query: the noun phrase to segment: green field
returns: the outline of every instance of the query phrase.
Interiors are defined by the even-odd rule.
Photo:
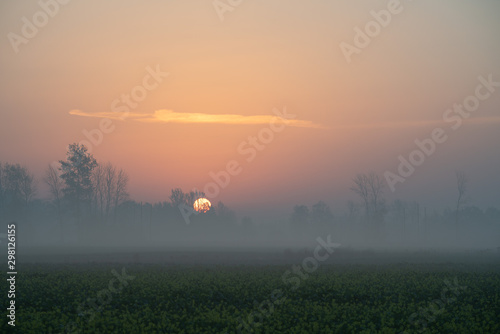
[[[178,266],[127,264],[39,264],[23,265],[16,282],[16,333],[268,333],[399,333],[403,332],[450,333],[500,333],[500,275],[498,267],[489,265],[431,264],[353,265],[324,265],[309,274],[283,274],[292,269],[290,265],[242,266]],[[9,327],[4,315],[2,327]]]

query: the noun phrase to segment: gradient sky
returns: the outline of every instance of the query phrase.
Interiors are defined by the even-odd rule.
[[[121,1],[73,0],[59,9],[38,32],[15,52],[8,37],[9,33],[22,35],[23,17],[31,19],[41,8],[37,1],[2,1],[0,8],[0,161],[25,164],[40,179],[48,163],[64,158],[68,144],[86,139],[83,132],[98,129],[103,118],[115,113],[112,103],[141,84],[149,68],[169,72],[124,119],[112,119],[111,132],[104,134],[101,143],[90,148],[99,162],[109,161],[129,172],[131,197],[138,201],[159,201],[167,199],[172,188],[201,189],[211,180],[209,173],[223,170],[229,161],[237,160],[243,169],[217,197],[242,214],[259,215],[290,212],[294,204],[312,204],[322,199],[335,209],[345,209],[347,200],[356,198],[349,188],[356,173],[374,171],[380,174],[398,169],[398,155],[408,156],[416,147],[413,140],[427,138],[443,117],[444,111],[474,93],[480,75],[500,80],[499,1],[401,1],[402,9],[369,45],[347,62],[339,46],[341,42],[353,44],[355,26],[362,28],[373,19],[369,11],[386,9],[389,1],[277,1],[249,0],[224,13],[222,22],[211,1]],[[449,138],[393,193],[387,190],[387,199],[419,200],[426,207],[452,206],[456,193],[453,171],[462,170],[469,175],[470,203],[481,207],[500,206],[500,87],[457,131],[446,125]],[[237,150],[241,144],[267,127],[274,112],[285,108],[295,119],[249,162]],[[40,196],[45,197],[45,188],[40,180]],[[183,121],[171,121],[174,116]]]

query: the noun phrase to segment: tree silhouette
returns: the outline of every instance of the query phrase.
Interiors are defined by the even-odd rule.
[[[96,214],[99,214],[102,219],[104,216],[105,198],[104,175],[104,167],[102,164],[98,164],[92,173],[91,177],[93,192],[92,205],[94,209]]]
[[[308,224],[309,222],[309,210],[307,206],[303,205],[295,205],[293,209],[293,214],[292,212],[291,220],[292,224],[296,225],[297,226],[303,226]]]
[[[49,165],[46,172],[44,179],[45,183],[49,186],[49,190],[52,196],[56,206],[57,211],[58,221],[60,232],[60,236],[62,242],[63,239],[63,230],[61,214],[61,205],[63,193],[64,182],[59,176],[56,168],[51,165]]]
[[[76,143],[69,145],[67,155],[66,161],[60,160],[61,165],[60,169],[62,173],[61,176],[65,183],[63,190],[65,196],[74,206],[77,218],[77,224],[81,223],[82,207],[86,204],[90,207],[90,202],[92,195],[92,183],[91,178],[93,169],[97,166],[96,159],[89,153],[87,153],[87,147]]]
[[[128,180],[129,180],[127,173],[122,169],[120,169],[117,174],[115,184],[113,201],[114,199],[114,220],[116,223],[116,219],[118,207],[121,203],[125,202],[129,197],[129,195],[127,191]]]
[[[1,177],[0,186],[4,203],[15,209],[19,209],[29,204],[36,192],[36,185],[34,176],[29,172],[27,168],[22,166],[19,164],[12,164],[6,163],[3,167],[0,176]]]
[[[333,215],[328,205],[322,201],[320,201],[315,204],[312,207],[311,215],[311,219],[312,223],[317,224],[328,224],[332,223],[333,219]]]
[[[172,204],[174,207],[178,207],[180,205],[185,203],[185,195],[181,188],[176,188],[171,190],[170,200]]]
[[[383,196],[384,183],[382,178],[372,172],[369,174],[358,174],[353,180],[354,186],[349,188],[362,198],[365,208],[365,215],[368,221],[373,221],[377,223],[382,222],[385,211]]]
[[[128,199],[127,185],[128,183],[128,176],[123,169],[119,170],[109,162],[104,164],[98,164],[92,173],[92,178],[91,176],[93,191],[92,201],[96,212],[98,213],[102,219],[109,220],[111,213],[113,213],[113,221],[116,221],[117,210],[118,206]]]
[[[194,191],[192,191],[185,193],[180,188],[176,188],[171,190],[170,200],[173,206],[176,207],[183,206],[192,208],[194,203],[197,199],[202,198],[206,196],[204,192]]]

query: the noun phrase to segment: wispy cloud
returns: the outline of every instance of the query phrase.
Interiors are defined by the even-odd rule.
[[[90,113],[75,109],[75,110],[68,111],[70,115],[82,116],[84,117],[105,118],[117,120],[126,120],[124,119],[130,118],[134,119],[142,117],[146,117],[149,116],[145,114],[133,113],[126,113],[108,112],[104,112]]]
[[[152,123],[197,123],[220,124],[247,125],[254,125],[267,124],[276,119],[276,115],[253,115],[249,116],[234,114],[217,114],[195,113],[180,113],[169,110],[156,110],[153,114],[133,113],[100,112],[94,113],[89,113],[79,110],[71,110],[69,114],[78,116],[102,118],[106,118],[120,120],[128,120]],[[292,119],[283,119],[287,126],[309,128],[323,128],[323,126],[312,121]]]
[[[273,115],[253,115],[249,116],[234,114],[217,114],[195,113],[180,113],[169,110],[158,110],[151,114],[139,113],[132,113],[102,112],[90,113],[79,110],[71,110],[68,114],[86,117],[105,118],[117,120],[127,120],[150,123],[195,123],[218,124],[249,125],[255,125],[268,124],[277,116]],[[331,129],[365,129],[388,128],[407,128],[436,126],[450,124],[442,120],[414,120],[410,121],[388,121],[365,123],[346,123],[327,126]],[[500,116],[492,116],[488,117],[475,117],[461,120],[465,123],[481,125],[488,124],[496,124],[500,123]],[[307,128],[325,128],[327,127],[307,120],[285,119],[284,121],[289,126]]]

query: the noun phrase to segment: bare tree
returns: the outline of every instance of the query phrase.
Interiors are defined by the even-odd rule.
[[[359,174],[353,179],[354,185],[350,189],[360,196],[364,202],[366,219],[370,220],[374,219],[377,222],[381,222],[384,211],[385,213],[383,197],[384,184],[383,179],[374,173],[372,172],[369,174]]]
[[[37,191],[37,183],[33,174],[29,172],[25,167],[24,169],[24,173],[22,173],[20,189],[25,205],[28,206]]]
[[[49,164],[45,174],[44,181],[49,187],[50,192],[56,205],[57,212],[58,218],[58,222],[60,230],[60,234],[61,242],[63,239],[63,230],[61,214],[61,203],[63,196],[64,181],[59,177],[57,170],[53,166]]]
[[[57,171],[53,166],[49,164],[44,178],[44,182],[49,186],[49,190],[54,199],[58,204],[61,201],[63,194],[62,190],[64,186],[64,182],[63,181],[59,176]]]
[[[375,215],[379,215],[383,209],[383,201],[382,196],[385,182],[384,184],[383,180],[379,176],[371,172],[368,177],[368,182],[370,193],[371,204]]]
[[[204,192],[201,192],[197,190],[184,193],[181,188],[176,188],[171,190],[170,201],[174,207],[184,206],[188,207],[192,207],[194,202],[199,198],[205,197],[206,196]]]
[[[123,169],[119,170],[109,162],[104,164],[98,164],[94,170],[92,175],[93,191],[93,200],[96,210],[105,221],[109,220],[111,215],[113,215],[113,221],[116,221],[117,208],[122,203],[128,199],[127,187],[128,183],[128,176]]]
[[[93,205],[97,214],[98,212],[102,218],[104,214],[104,196],[105,192],[104,185],[104,167],[99,164],[94,169],[91,176],[93,193]]]
[[[184,204],[186,195],[184,193],[181,188],[176,188],[171,190],[170,200],[172,204],[174,207],[178,207],[179,205]]]
[[[364,203],[366,217],[368,218],[370,214],[369,210],[370,206],[369,191],[368,180],[368,176],[365,174],[358,174],[353,178],[354,186],[350,188],[353,191],[358,195],[360,196]]]
[[[456,226],[458,226],[459,214],[460,208],[462,207],[466,200],[465,199],[465,194],[467,190],[467,187],[468,179],[465,173],[460,171],[455,171],[456,178],[458,195],[457,199],[456,208],[456,213],[455,220]]]
[[[118,185],[118,181],[117,176],[116,169],[111,163],[107,163],[104,167],[104,176],[105,198],[105,214],[106,218],[107,218],[114,203],[116,207],[114,198],[116,195],[116,189]]]
[[[116,222],[117,211],[119,205],[128,199],[129,195],[127,191],[128,180],[129,180],[128,176],[124,170],[120,169],[117,174],[116,179],[114,190],[114,221]]]
[[[204,192],[201,192],[197,190],[193,191],[188,192],[190,193],[185,193],[184,196],[184,204],[187,206],[192,206],[197,199],[202,198],[206,196]]]
[[[18,164],[10,164],[6,163],[3,168],[2,186],[4,194],[10,199],[10,205],[17,207],[27,206],[36,192],[36,183],[33,174],[29,172],[27,168]]]

